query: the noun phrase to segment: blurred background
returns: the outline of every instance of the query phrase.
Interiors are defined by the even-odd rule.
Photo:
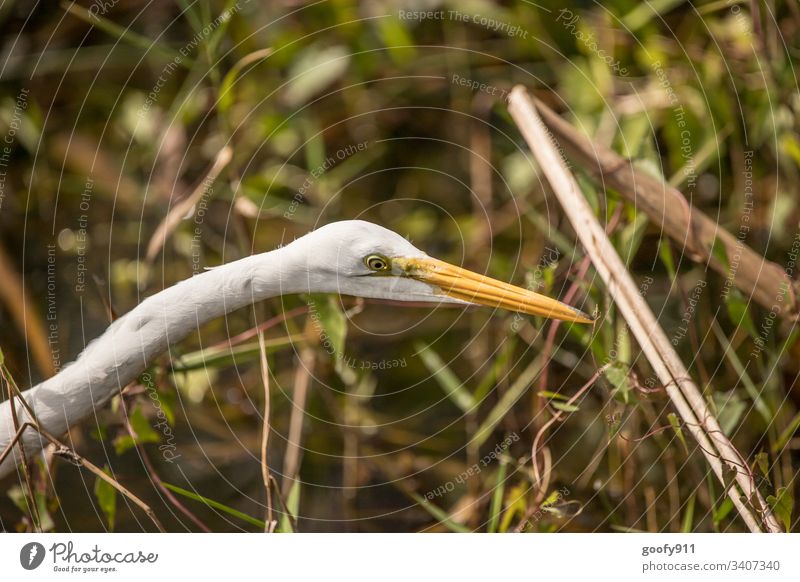
[[[169,531],[262,531],[265,519],[276,518],[279,531],[744,531],[737,515],[630,337],[506,110],[505,97],[514,84],[522,84],[585,134],[671,184],[733,235],[792,274],[800,245],[798,214],[800,151],[797,70],[800,10],[794,1],[522,2],[189,1],[143,3],[120,0],[28,4],[11,0],[0,6],[0,301],[0,341],[6,376],[25,389],[63,367],[118,314],[125,314],[143,298],[211,266],[274,248],[330,221],[359,218],[390,227],[433,256],[596,310],[605,316],[594,329],[479,309],[399,305],[330,296],[276,298],[216,321],[177,345],[108,407],[68,435],[77,450],[150,505]],[[725,430],[747,460],[782,524],[796,531],[800,348],[794,323],[725,288],[725,278],[696,262],[631,203],[572,163],[581,187]],[[52,531],[152,531],[154,526],[134,504],[90,473],[53,458],[51,450],[33,463],[36,504],[42,528]],[[20,532],[34,527],[17,475],[0,482],[0,528]],[[267,499],[260,458],[264,395],[255,326],[265,330],[270,372],[269,467],[275,486]],[[537,434],[541,445],[535,464],[530,455]]]

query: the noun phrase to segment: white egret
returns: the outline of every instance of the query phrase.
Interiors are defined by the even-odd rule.
[[[206,322],[247,305],[275,296],[299,293],[332,293],[393,300],[477,304],[573,322],[592,323],[592,318],[578,310],[548,297],[460,268],[430,257],[394,232],[368,222],[352,220],[328,224],[283,247],[217,267],[172,286],[148,298],[131,311],[117,320],[98,338],[90,343],[77,359],[54,376],[23,393],[40,426],[53,435],[63,434],[73,425],[89,416],[141,373],[158,355]],[[7,400],[0,405],[0,452],[4,451],[15,435],[11,406]],[[22,440],[27,456],[39,450],[46,443],[32,427],[23,434]],[[0,467],[0,477],[9,473],[20,457],[16,446],[14,451]],[[16,413],[20,424],[31,419],[20,403],[16,403]]]

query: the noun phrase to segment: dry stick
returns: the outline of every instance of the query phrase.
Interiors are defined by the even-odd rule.
[[[45,438],[52,444],[59,448],[53,453],[66,459],[78,467],[85,467],[112,486],[142,509],[154,523],[160,532],[166,532],[152,509],[143,501],[102,470],[81,456],[70,447],[64,444],[40,426],[37,418],[33,410],[17,387],[4,374],[3,376],[11,392],[9,400],[12,406],[12,410],[17,407],[13,404],[17,398],[22,407],[26,411],[33,422],[26,422],[18,427],[14,437],[0,454],[0,464],[8,457],[18,443],[22,450],[22,436],[27,428],[31,428]]]
[[[532,464],[535,484],[539,487],[541,493],[544,488],[542,485],[543,481],[539,470],[537,457],[539,452],[541,440],[549,427],[560,420],[566,414],[563,410],[559,410],[545,423],[535,436],[532,445]],[[610,364],[606,364],[597,370],[587,382],[573,395],[564,403],[568,406],[572,405],[590,388],[591,388],[600,376],[605,373]]]
[[[262,381],[264,389],[264,406],[261,451],[261,467],[262,477],[266,493],[266,512],[265,533],[272,533],[278,522],[273,520],[272,497],[269,466],[267,457],[270,426],[269,420],[270,416],[270,393],[269,370],[263,332],[259,332],[258,335]]]
[[[182,199],[173,206],[156,230],[149,241],[146,254],[147,263],[152,263],[172,233],[184,218],[209,190],[216,179],[232,158],[233,154],[232,148],[226,145],[218,153],[211,167],[205,177],[186,198]]]
[[[304,346],[300,351],[298,364],[295,373],[293,385],[292,408],[288,439],[283,470],[283,494],[287,499],[299,472],[303,423],[306,412],[306,403],[309,386],[315,363],[315,351],[308,346]],[[310,328],[305,331],[310,332]]]
[[[689,206],[687,200],[679,190],[644,172],[635,168],[629,160],[587,138],[578,130],[534,97],[535,104],[541,118],[556,140],[575,161],[599,180],[604,187],[611,187],[641,210],[694,258],[698,258],[708,264],[725,278],[736,286],[746,295],[764,307],[784,317],[794,318],[798,317],[798,306],[793,281],[781,266],[765,259],[742,241],[731,234],[700,210]],[[716,240],[723,244],[728,257],[738,257],[738,267],[729,273],[728,266],[711,254]],[[784,301],[788,293],[790,300]],[[685,210],[676,211],[678,207]]]
[[[106,474],[103,470],[79,455],[48,432],[40,427],[32,426],[43,436],[58,448],[55,453],[60,456],[67,457],[76,465],[85,467],[98,477],[106,482],[132,501],[144,511],[157,527],[160,532],[166,532],[151,508],[143,501],[122,485],[115,479]]]
[[[22,457],[22,470],[27,489],[25,493],[33,520],[34,529],[41,533],[41,517],[33,488],[30,472],[28,466],[28,461],[22,441],[19,441],[20,456]],[[5,366],[0,362],[0,375],[6,384],[8,393],[8,397],[12,402],[15,397],[15,391],[18,392],[17,385],[13,383],[13,379],[6,375]],[[19,433],[20,425],[16,410],[12,407],[12,415],[13,425]]]
[[[108,475],[101,469],[87,460],[42,428],[31,422],[26,422],[19,427],[14,437],[0,454],[0,464],[7,457],[21,438],[23,433],[29,428],[34,430],[57,447],[54,454],[67,460],[75,466],[86,468],[120,492],[143,510],[153,522],[160,532],[166,532],[150,507],[143,501],[113,478]]]
[[[125,426],[136,447],[148,473],[152,481],[158,489],[175,507],[195,524],[202,531],[206,533],[211,533],[210,529],[179,500],[174,495],[169,489],[164,486],[163,481],[153,465],[143,444],[137,440],[137,436],[129,419],[128,407],[125,403],[125,398],[119,398],[121,403],[125,419]]]
[[[754,481],[747,470],[739,470],[741,456],[724,434],[683,364],[636,286],[565,164],[526,90],[521,86],[516,86],[509,95],[509,111],[548,180],[600,276],[666,391],[690,432],[697,441],[711,468],[726,488],[734,505],[751,531],[761,531],[759,513],[767,530],[777,532],[781,530],[772,512],[755,486]],[[725,470],[735,470],[736,482],[726,486]],[[736,489],[737,482],[742,491],[744,499]]]
[[[140,443],[136,443],[136,446],[147,470],[149,474],[159,490],[174,506],[197,526],[203,533],[211,533],[211,530],[167,488],[166,488],[162,479],[155,469],[144,446]],[[126,422],[129,432],[132,432],[132,428],[129,422]]]

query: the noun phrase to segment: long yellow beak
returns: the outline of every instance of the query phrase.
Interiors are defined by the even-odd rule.
[[[517,312],[570,322],[593,323],[595,319],[577,309],[543,295],[487,277],[433,258],[401,258],[392,259],[393,264],[399,266],[407,276],[440,288],[442,294],[471,303],[492,307],[497,307]]]

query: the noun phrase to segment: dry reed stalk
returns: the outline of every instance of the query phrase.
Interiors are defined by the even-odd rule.
[[[798,318],[798,304],[794,282],[779,264],[767,260],[700,210],[691,206],[681,192],[672,186],[634,167],[630,160],[591,140],[536,98],[532,98],[535,106],[552,136],[580,166],[590,173],[605,187],[613,188],[643,212],[683,249],[688,258],[707,264],[726,279],[725,286],[735,285],[749,298],[778,315],[791,319]],[[715,241],[724,247],[728,257],[735,257],[735,264],[729,265],[712,255]]]
[[[700,392],[645,301],[567,167],[525,87],[517,86],[510,93],[508,105],[509,111],[557,197],[587,253],[632,332],[686,426],[698,443],[712,470],[726,489],[736,509],[752,532],[782,532],[771,510],[756,487],[747,463],[723,432]],[[735,479],[725,478],[734,473]]]

